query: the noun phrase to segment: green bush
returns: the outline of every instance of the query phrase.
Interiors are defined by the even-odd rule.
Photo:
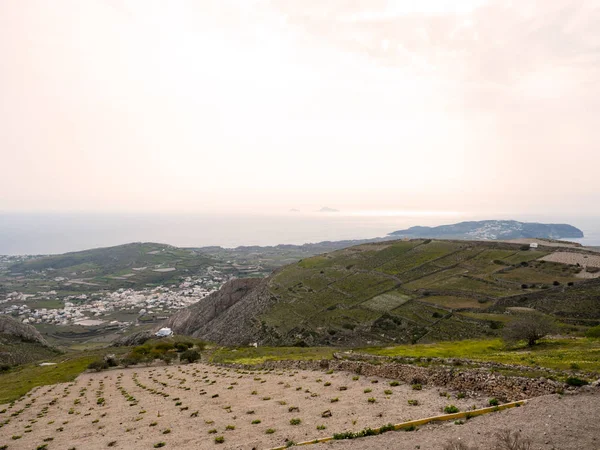
[[[188,349],[181,353],[180,358],[180,360],[185,361],[189,363],[193,363],[199,360],[201,355],[198,351],[190,349]]]
[[[159,359],[163,361],[164,363],[168,365],[175,360],[177,356],[174,353],[170,352],[165,352],[159,356]]]
[[[444,407],[444,412],[447,414],[451,414],[459,412],[459,408],[458,408],[454,405],[446,405],[448,406]]]
[[[570,386],[578,387],[583,386],[589,384],[586,380],[581,379],[577,377],[569,377],[566,379],[566,383]]]
[[[598,325],[588,329],[585,334],[586,337],[591,338],[600,338],[600,325]]]
[[[175,347],[176,351],[180,353],[184,352],[189,349],[193,347],[195,345],[191,342],[187,341],[180,341],[182,342],[177,342],[175,343]]]

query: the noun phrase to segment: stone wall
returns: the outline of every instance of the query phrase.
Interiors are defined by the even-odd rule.
[[[392,362],[388,363],[372,363],[361,361],[341,359],[334,360],[306,361],[285,360],[281,361],[269,361],[251,368],[276,369],[325,370],[345,371],[365,376],[374,376],[397,380],[409,384],[419,384],[439,387],[445,390],[463,392],[467,395],[481,393],[494,397],[504,402],[529,398],[563,391],[568,389],[567,384],[544,378],[510,377],[494,373],[484,369],[466,369],[458,367],[439,366],[427,367]]]

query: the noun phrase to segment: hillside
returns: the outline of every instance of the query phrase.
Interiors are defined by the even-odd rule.
[[[7,274],[13,283],[17,283],[16,276],[21,275],[28,279],[44,282],[46,289],[61,289],[65,284],[75,290],[105,288],[144,286],[148,284],[168,283],[180,277],[195,274],[202,271],[208,266],[217,262],[211,257],[190,249],[184,249],[162,244],[150,243],[131,243],[112,247],[94,249],[32,259],[10,266]]]
[[[0,365],[16,365],[34,361],[56,355],[56,350],[51,347],[48,343],[36,329],[30,325],[24,324],[6,315],[0,315]]]
[[[511,220],[485,220],[483,221],[470,221],[433,227],[417,226],[402,230],[395,231],[389,234],[397,237],[420,238],[470,239],[500,240],[527,238],[559,239],[566,238],[584,238],[583,232],[574,226],[566,224],[554,224],[528,223]]]
[[[203,300],[171,317],[167,323],[177,331],[224,344],[236,345],[257,341],[262,344],[281,345],[336,345],[353,346],[411,342],[429,342],[495,335],[510,317],[511,307],[534,308],[558,318],[567,326],[600,324],[600,281],[594,268],[539,260],[558,250],[553,247],[540,246],[536,251],[518,244],[478,241],[410,240],[365,244],[306,259],[283,268],[262,281],[237,280]],[[585,259],[589,252],[582,249],[567,249]],[[218,311],[215,305],[227,305]]]

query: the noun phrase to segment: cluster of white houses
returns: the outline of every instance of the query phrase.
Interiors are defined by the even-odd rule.
[[[178,286],[173,288],[162,286],[142,290],[126,289],[119,289],[113,292],[98,292],[65,297],[64,304],[61,308],[32,308],[26,303],[33,303],[37,300],[57,300],[55,291],[44,292],[37,295],[31,295],[18,292],[9,293],[0,303],[0,313],[9,314],[26,323],[37,324],[46,323],[60,325],[78,324],[87,325],[96,325],[102,322],[103,318],[109,319],[114,322],[114,312],[124,312],[139,316],[154,315],[163,315],[186,307],[200,300],[219,288],[224,280],[211,279],[209,283],[202,279],[195,279],[188,277]]]

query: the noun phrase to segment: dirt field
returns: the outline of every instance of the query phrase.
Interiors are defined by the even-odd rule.
[[[588,255],[579,253],[565,252],[555,252],[539,259],[552,262],[575,265],[575,264],[579,264],[584,267],[590,266],[591,267],[600,267],[600,255]]]
[[[231,448],[260,449],[284,445],[289,440],[296,442],[327,436],[337,432],[352,431],[441,414],[444,407],[452,403],[462,410],[487,406],[487,397],[457,399],[455,395],[440,396],[440,389],[424,386],[422,390],[415,390],[409,385],[390,386],[390,380],[361,377],[352,374],[311,371],[249,372],[196,364],[182,366],[139,368],[84,374],[72,383],[37,388],[12,406],[0,406],[0,421],[10,420],[1,430],[0,445],[8,445],[9,449],[34,449],[47,443],[47,449],[97,449],[109,447],[133,449],[152,448],[163,441],[166,448],[195,449]],[[216,437],[224,437],[223,446],[215,442]],[[325,410],[331,410],[331,417],[321,417]],[[418,405],[410,406],[407,400],[418,400]],[[300,419],[300,424],[292,425],[291,419]]]

